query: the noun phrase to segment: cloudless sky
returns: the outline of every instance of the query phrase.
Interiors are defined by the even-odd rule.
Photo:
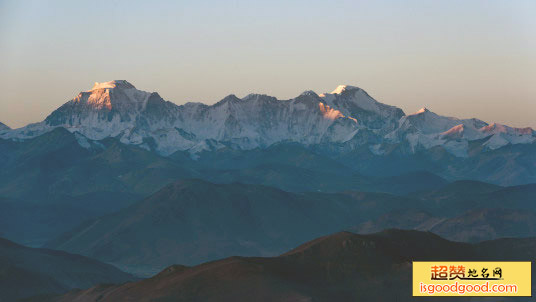
[[[52,111],[81,92],[90,89],[94,83],[124,78],[141,90],[158,91],[164,99],[180,104],[190,101],[213,103],[232,93],[240,97],[252,92],[269,94],[284,99],[295,97],[305,90],[328,93],[341,83],[359,86],[381,102],[400,107],[409,114],[424,106],[439,114],[466,118],[470,117],[517,126],[536,126],[536,1],[314,1],[84,1],[36,1],[0,0],[0,120],[13,128],[42,120]]]

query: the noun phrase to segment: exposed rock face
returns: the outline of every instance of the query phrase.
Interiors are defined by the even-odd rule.
[[[138,90],[127,81],[119,80],[95,84],[92,90],[83,92],[53,112],[42,122],[13,130],[5,129],[0,133],[0,137],[22,139],[38,136],[56,127],[63,127],[72,132],[77,132],[91,140],[99,140],[109,137],[119,137],[122,143],[138,145],[165,155],[186,150],[193,154],[203,151],[228,146],[238,149],[265,148],[275,143],[288,141],[321,148],[330,148],[333,143],[346,153],[364,145],[377,155],[382,155],[395,145],[402,145],[405,153],[411,154],[439,146],[456,157],[467,157],[470,150],[469,142],[480,140],[484,150],[492,150],[514,144],[530,144],[536,141],[536,132],[530,128],[514,128],[497,124],[490,125],[478,119],[462,119],[440,116],[424,108],[413,114],[407,115],[399,108],[383,104],[375,100],[362,89],[351,86],[341,85],[332,92],[319,95],[312,91],[307,91],[290,100],[281,100],[265,95],[251,94],[241,99],[231,94],[212,106],[199,103],[189,103],[179,106],[164,100],[158,94]]]

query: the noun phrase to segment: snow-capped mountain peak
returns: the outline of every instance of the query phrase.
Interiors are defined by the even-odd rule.
[[[422,108],[415,112],[416,113],[414,113],[410,115],[415,115],[428,113],[431,112],[430,110],[425,107],[422,107]]]
[[[0,138],[27,139],[40,135],[57,127],[63,127],[76,134],[81,145],[87,145],[87,140],[100,140],[107,137],[118,137],[121,142],[155,150],[164,156],[180,150],[187,150],[192,153],[216,149],[225,146],[242,149],[263,148],[279,142],[290,141],[308,146],[312,145],[349,151],[366,144],[374,144],[374,154],[382,154],[382,145],[405,144],[411,146],[408,152],[440,146],[456,156],[467,156],[468,141],[483,139],[483,145],[489,149],[496,149],[508,144],[532,143],[536,141],[536,133],[531,128],[514,128],[497,124],[490,125],[478,119],[461,119],[438,115],[424,107],[415,113],[407,115],[399,108],[378,102],[362,89],[354,86],[340,85],[333,92],[319,95],[309,90],[290,100],[280,100],[264,94],[250,94],[241,99],[231,94],[213,105],[190,103],[178,106],[161,98],[157,93],[141,91],[124,79],[95,84],[91,90],[81,92],[75,97],[50,114],[44,121],[13,130],[0,126]]]
[[[460,140],[464,139],[473,140],[478,139],[484,137],[476,128],[462,123],[462,124],[457,125],[446,131],[439,134],[439,138],[449,140]]]
[[[269,96],[265,94],[251,93],[241,99],[244,101],[273,101],[277,100],[275,97]]]
[[[345,91],[353,90],[357,90],[361,88],[359,88],[354,86],[348,85],[338,85],[336,89],[331,92],[331,94],[340,94],[344,92]]]
[[[312,96],[317,98],[320,96],[317,93],[311,90],[307,90],[303,92],[299,95]]]
[[[135,89],[135,86],[125,80],[112,80],[114,81],[102,82],[101,83],[97,82],[96,81],[93,87],[90,91],[92,90],[103,89],[111,89],[115,88],[126,89]]]
[[[503,146],[510,144],[528,144],[536,142],[536,131],[529,127],[523,128],[516,128],[507,126],[501,124],[493,123],[483,127],[479,131],[485,136],[489,136],[489,138],[484,145],[491,149],[497,149]]]
[[[533,129],[529,127],[523,128],[517,128],[511,127],[502,124],[494,123],[491,124],[481,128],[482,133],[492,134],[505,133],[505,134],[526,135],[531,135],[535,132],[534,131]]]
[[[225,97],[221,100],[216,103],[216,105],[220,105],[228,103],[239,102],[243,100],[239,98],[235,95],[233,94],[231,94]]]
[[[418,131],[424,134],[436,134],[448,131],[450,129],[456,126],[463,125],[465,126],[461,130],[469,128],[477,129],[488,124],[477,119],[460,119],[453,117],[441,116],[429,110],[425,107],[424,107],[414,113],[405,116],[400,119],[398,131],[402,130],[405,131]]]
[[[331,107],[340,111],[343,115],[355,118],[361,123],[372,130],[385,134],[395,129],[400,118],[404,116],[404,112],[399,108],[381,103],[372,98],[367,92],[362,89],[355,86],[345,85],[340,85],[331,93],[327,93],[319,95],[325,103]]]
[[[96,83],[91,90],[80,92],[77,96],[54,111],[42,122],[28,125],[28,126],[10,131],[2,136],[8,138],[26,139],[40,135],[57,127],[63,127],[72,132],[77,132],[92,140],[98,140],[108,137],[113,137],[132,132],[127,129],[134,129],[136,124],[144,122],[140,117],[144,111],[152,115],[159,115],[161,119],[170,118],[165,114],[165,110],[154,110],[155,104],[160,103],[166,106],[165,102],[157,94],[138,90],[131,84],[123,79],[100,83]],[[137,143],[142,138],[136,138]],[[147,110],[149,106],[151,110]]]

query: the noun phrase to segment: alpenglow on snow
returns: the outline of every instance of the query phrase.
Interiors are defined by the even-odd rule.
[[[82,146],[87,146],[87,140],[99,140],[109,137],[118,137],[122,143],[136,145],[148,149],[153,149],[164,156],[179,151],[188,151],[192,154],[225,146],[240,149],[264,148],[279,142],[292,142],[320,148],[328,146],[347,151],[363,146],[368,147],[375,155],[381,155],[386,148],[395,144],[405,144],[409,153],[440,146],[457,157],[467,157],[469,141],[483,140],[484,149],[497,149],[510,144],[528,144],[536,141],[536,132],[530,128],[515,128],[497,124],[490,124],[477,119],[461,119],[437,115],[425,108],[407,116],[400,108],[378,102],[362,89],[354,86],[341,85],[330,93],[317,94],[310,90],[290,100],[279,100],[268,95],[252,94],[242,98],[230,95],[213,105],[198,103],[187,103],[180,106],[165,100],[157,93],[141,91],[125,80],[96,83],[91,90],[82,92],[50,114],[44,121],[16,129],[0,126],[0,138],[23,140],[43,134],[60,126],[76,134]]]

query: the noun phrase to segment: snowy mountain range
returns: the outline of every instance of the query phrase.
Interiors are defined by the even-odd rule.
[[[349,151],[366,146],[374,155],[381,155],[396,145],[403,145],[405,152],[410,154],[439,146],[456,157],[467,157],[470,143],[475,141],[482,145],[482,150],[493,150],[512,144],[533,144],[536,140],[536,131],[530,128],[515,128],[498,124],[489,124],[478,119],[463,119],[441,116],[424,108],[408,116],[399,108],[380,103],[358,87],[342,85],[330,93],[318,94],[309,90],[290,100],[279,100],[268,95],[251,94],[243,98],[230,95],[213,105],[198,103],[188,103],[179,106],[160,97],[158,93],[141,91],[125,80],[117,80],[103,83],[96,83],[91,90],[82,92],[50,114],[44,121],[16,129],[0,124],[0,138],[18,140],[33,138],[61,126],[76,134],[81,146],[89,147],[91,141],[97,141],[109,137],[119,138],[122,143],[136,145],[166,156],[178,151],[187,151],[194,155],[202,151],[227,147],[246,150],[266,147],[279,142],[295,142],[307,146],[342,150]]]

